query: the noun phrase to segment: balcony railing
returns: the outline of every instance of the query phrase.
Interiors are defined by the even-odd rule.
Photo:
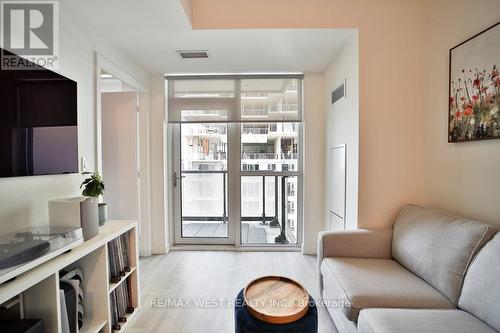
[[[265,135],[269,133],[269,129],[268,127],[262,128],[250,128],[244,127],[242,130],[242,134],[252,134],[261,135]]]
[[[272,133],[294,132],[298,132],[298,124],[292,123],[281,123],[277,124],[275,123],[269,125],[269,132]]]
[[[262,108],[251,107],[253,108],[245,107],[243,105],[241,112],[242,117],[263,117],[268,116],[268,112],[267,108],[261,107]]]
[[[242,155],[242,159],[252,159],[250,160],[259,159],[264,159],[269,160],[276,159],[278,158],[278,154],[270,153],[243,153]]]
[[[283,153],[277,153],[279,154],[271,153],[242,153],[242,159],[245,160],[255,160],[259,159],[264,160],[294,160],[298,159],[298,154],[296,153],[289,153],[291,154]]]
[[[279,105],[271,105],[270,111],[273,112],[297,112],[298,108],[298,105],[296,104],[283,104]]]
[[[266,214],[266,177],[270,176],[262,176],[262,210],[260,215],[242,216],[240,218],[242,222],[257,222],[259,221],[264,224],[269,223],[269,226],[273,227],[280,228],[280,235],[275,238],[275,243],[282,244],[287,244],[288,242],[286,235],[286,223],[290,224],[287,217],[287,201],[288,197],[287,193],[287,176],[274,176],[274,214],[270,215]],[[227,192],[226,188],[228,171],[200,171],[190,170],[188,171],[182,171],[182,178],[184,178],[186,174],[220,174],[223,178],[223,207],[222,216],[182,216],[182,221],[215,222],[223,221],[221,222],[226,224],[228,220],[227,207]],[[281,177],[281,205],[279,201],[279,177]],[[279,212],[281,206],[281,218],[279,218]]]

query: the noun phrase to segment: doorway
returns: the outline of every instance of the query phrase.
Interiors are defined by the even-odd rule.
[[[176,127],[174,131],[175,161],[179,161],[174,168],[174,181],[176,208],[176,243],[205,244],[234,244],[235,230],[230,222],[230,205],[234,202],[233,198],[229,198],[229,169],[234,161],[229,157],[234,155],[231,137],[234,131],[233,127],[226,123],[186,123]]]
[[[103,201],[108,204],[108,219],[125,219],[138,221],[139,231],[139,252],[141,256],[151,256],[150,213],[150,194],[148,141],[149,133],[149,92],[148,87],[139,82],[108,60],[96,53],[96,146],[97,156],[95,170],[101,174],[106,187],[103,197]]]
[[[106,187],[103,197],[104,202],[108,204],[108,219],[124,219],[139,220],[139,175],[138,152],[138,91],[111,74],[103,70],[101,74],[101,125],[102,147],[102,174]]]

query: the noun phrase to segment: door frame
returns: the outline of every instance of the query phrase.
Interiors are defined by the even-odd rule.
[[[139,251],[141,256],[151,256],[151,225],[150,216],[151,212],[150,201],[149,146],[149,88],[142,83],[100,54],[95,52],[95,123],[95,145],[96,153],[95,170],[102,175],[102,120],[101,97],[101,73],[103,70],[109,73],[135,89],[137,93],[138,131],[137,135],[138,159],[138,171],[139,191],[138,195],[139,203]]]
[[[298,171],[269,172],[265,171],[241,171],[241,123],[228,123],[228,179],[227,192],[233,194],[228,196],[228,224],[229,236],[225,238],[182,238],[180,232],[182,226],[181,217],[181,186],[174,187],[174,173],[180,175],[181,155],[180,128],[181,124],[170,124],[168,134],[171,144],[168,148],[172,163],[168,166],[167,175],[171,181],[168,183],[171,195],[169,201],[174,221],[170,225],[174,251],[177,246],[193,245],[192,249],[199,250],[211,249],[218,245],[231,245],[233,249],[245,251],[249,250],[262,251],[292,251],[301,250],[303,243],[304,211],[303,206],[304,145],[303,122],[298,122],[299,148]],[[241,176],[292,176],[297,177],[297,236],[297,244],[241,244]],[[179,247],[180,250],[192,248]],[[238,158],[231,158],[231,156],[238,156]]]

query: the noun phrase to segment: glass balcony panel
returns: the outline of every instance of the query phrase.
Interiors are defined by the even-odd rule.
[[[241,176],[241,243],[244,245],[266,245],[271,244],[284,245],[297,244],[298,230],[297,231],[298,220],[297,222],[298,215],[296,210],[297,204],[297,194],[295,190],[297,185],[297,177],[267,176]]]
[[[227,210],[227,183],[224,178],[228,175],[224,172],[219,173],[183,173],[182,184],[182,237],[203,237],[207,238],[228,237]]]
[[[224,214],[224,191],[223,187],[224,185],[223,177],[226,176],[222,173],[209,174],[199,173],[192,174],[190,173],[184,173],[182,181],[182,202],[183,200],[182,212],[183,216],[210,217],[218,217],[222,218]]]

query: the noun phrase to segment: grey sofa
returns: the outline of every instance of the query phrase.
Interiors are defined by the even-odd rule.
[[[500,235],[493,226],[412,205],[408,205],[402,209],[395,222],[393,228],[320,233],[318,241],[318,267],[320,290],[324,303],[340,332],[380,333],[415,332],[452,332],[456,333],[487,332],[500,332]]]

